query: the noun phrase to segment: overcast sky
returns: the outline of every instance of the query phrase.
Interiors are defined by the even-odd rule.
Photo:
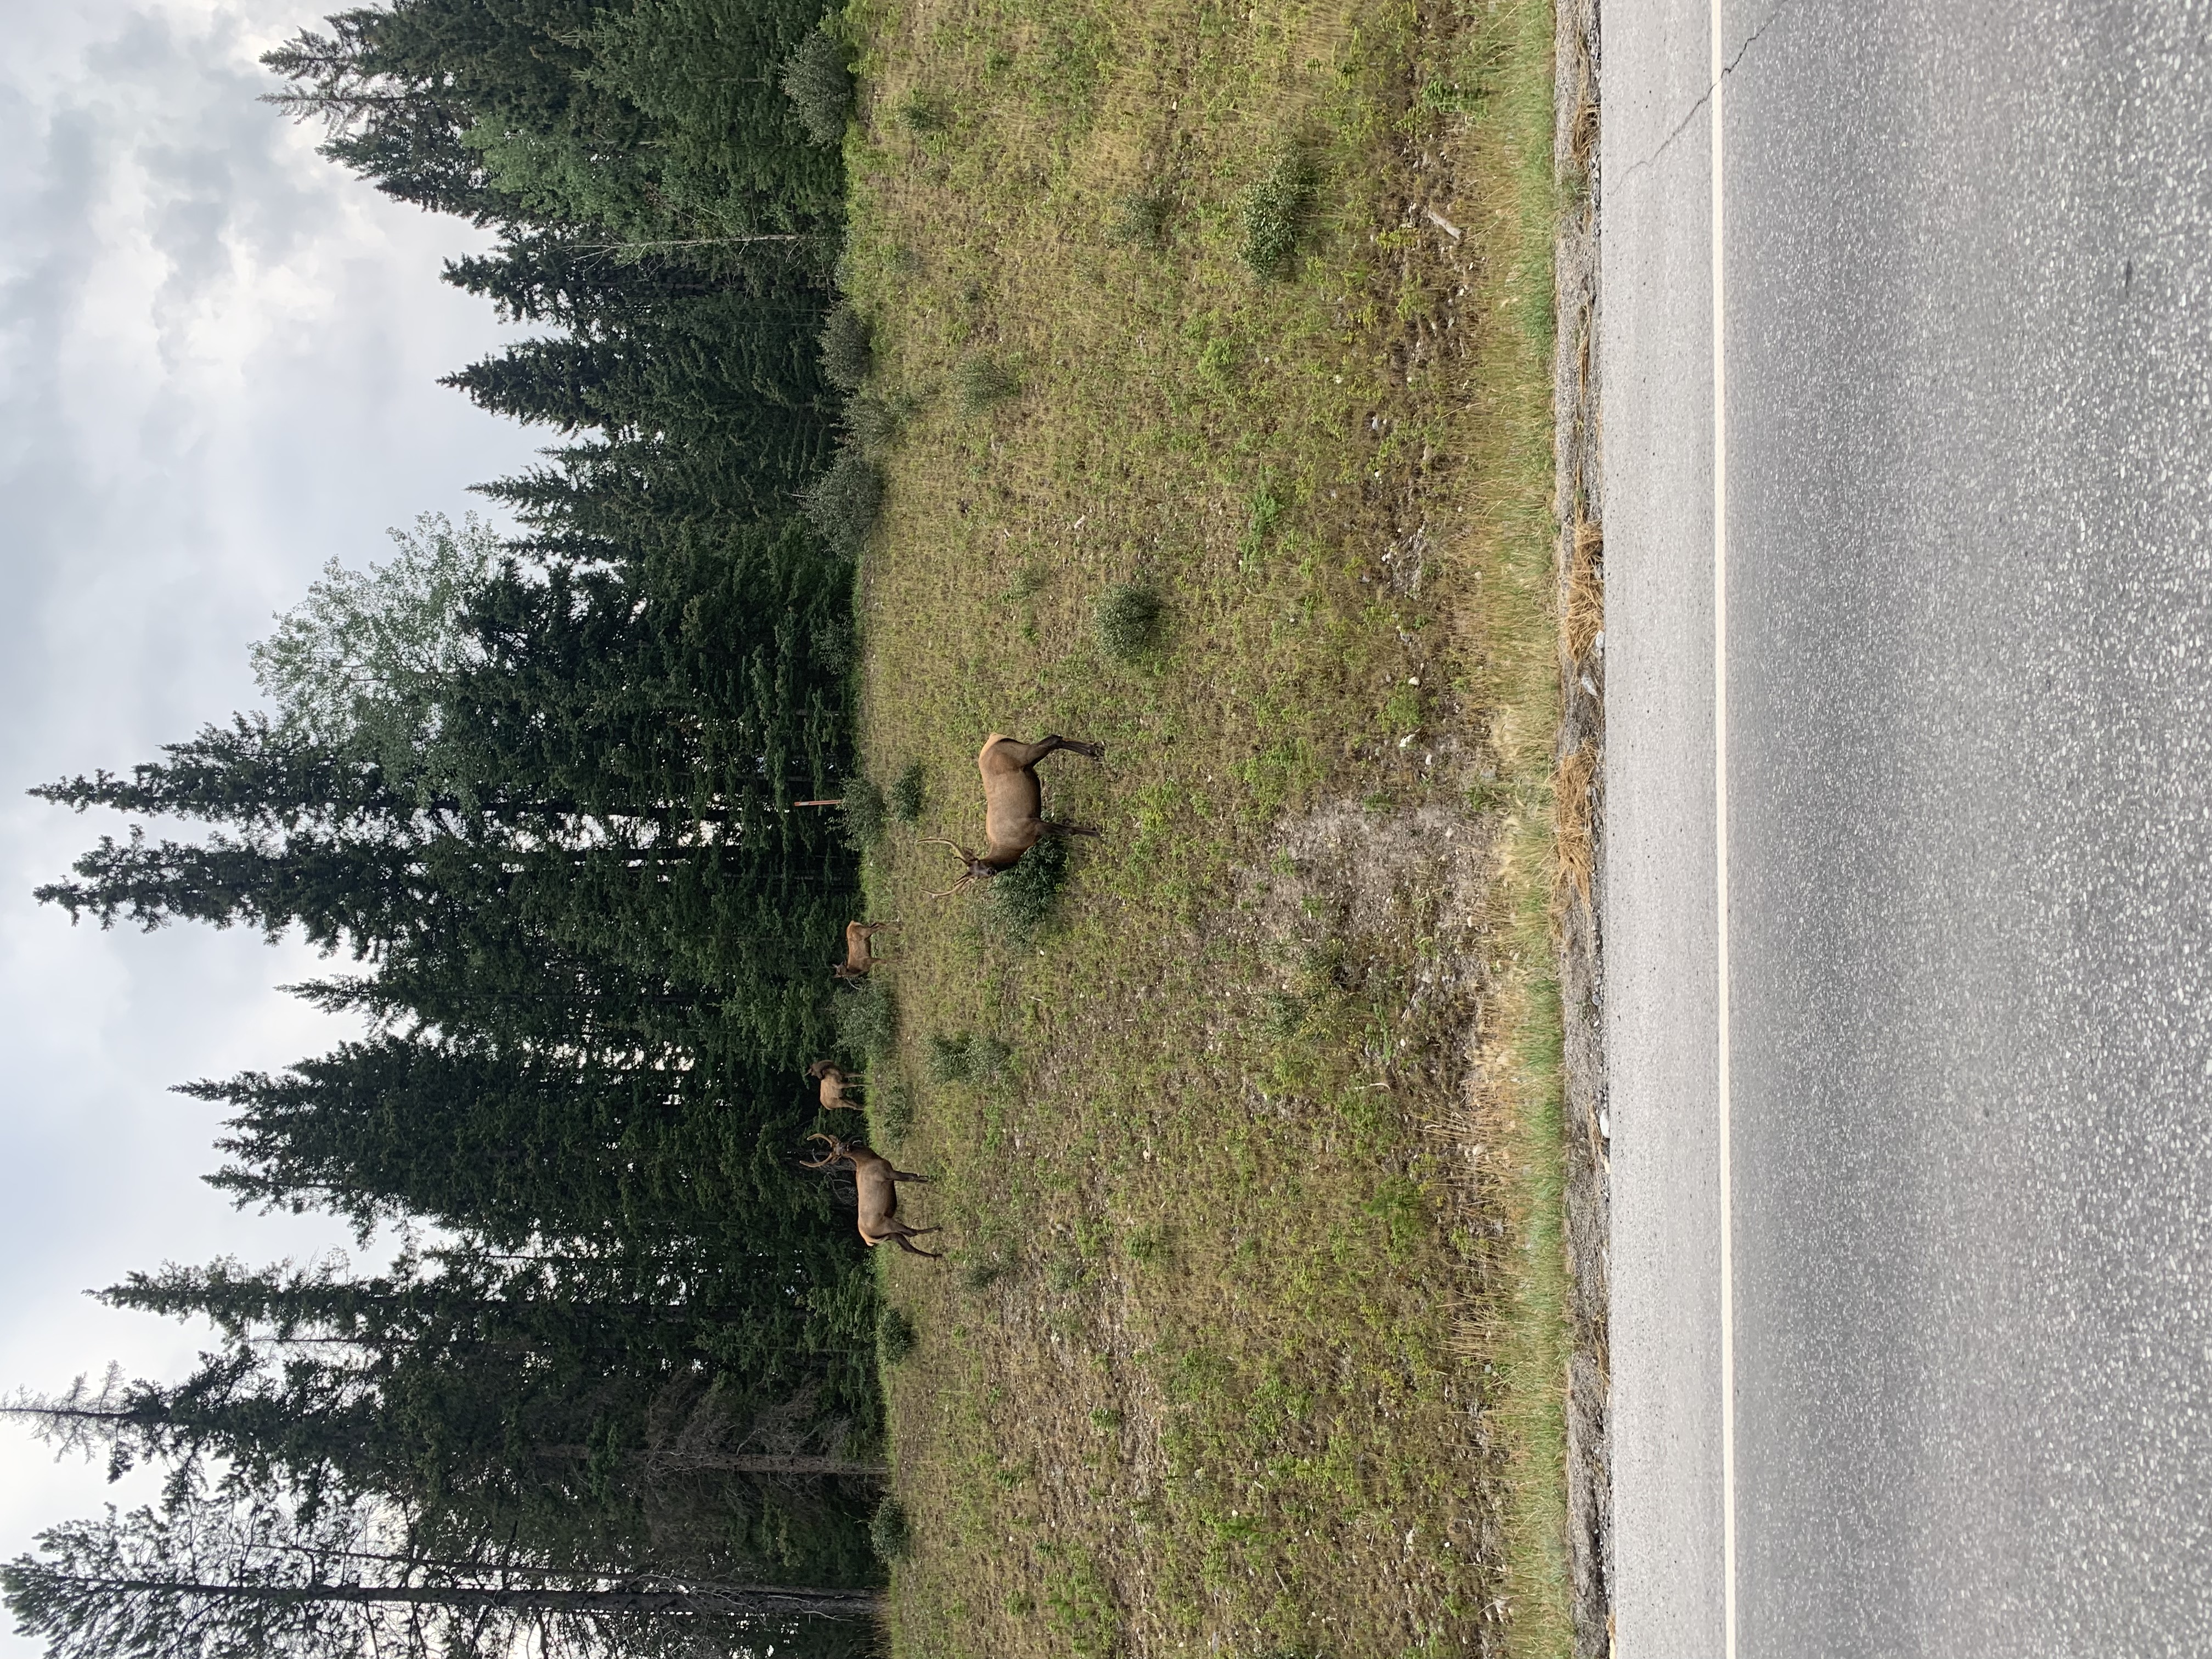
[[[355,564],[385,556],[385,527],[473,505],[465,487],[524,464],[538,441],[434,383],[497,338],[488,307],[436,280],[441,259],[480,244],[467,227],[395,204],[313,154],[316,138],[254,100],[270,84],[256,57],[323,9],[269,0],[0,0],[0,1391],[56,1389],[115,1359],[138,1375],[175,1376],[191,1362],[200,1334],[165,1322],[102,1310],[81,1293],[135,1268],[234,1253],[258,1262],[340,1243],[327,1223],[238,1214],[198,1178],[214,1166],[215,1110],[166,1091],[173,1082],[287,1063],[345,1034],[273,988],[317,971],[310,952],[201,928],[100,933],[28,897],[112,822],[73,816],[22,794],[29,785],[102,766],[119,769],[254,699],[245,651],[331,556]],[[100,1479],[0,1425],[0,1559],[22,1552],[37,1529],[114,1497]],[[32,1644],[0,1633],[0,1655],[21,1659]]]

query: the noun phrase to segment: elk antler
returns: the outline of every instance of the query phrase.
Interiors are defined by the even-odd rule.
[[[922,841],[921,845],[944,845],[953,850],[966,867],[963,875],[952,886],[942,890],[932,890],[928,895],[933,897],[947,896],[957,892],[975,879],[973,856],[963,848],[947,840],[931,838]]]
[[[801,1167],[811,1170],[826,1168],[841,1158],[848,1156],[848,1150],[842,1140],[836,1137],[818,1133],[806,1137],[810,1140],[818,1140],[825,1143],[829,1149],[820,1159],[811,1162],[801,1159]]]

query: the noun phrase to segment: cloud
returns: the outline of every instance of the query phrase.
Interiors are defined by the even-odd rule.
[[[299,5],[173,3],[19,8],[0,86],[0,1386],[56,1387],[117,1357],[136,1372],[172,1376],[191,1361],[193,1332],[99,1308],[80,1293],[133,1268],[233,1251],[257,1261],[314,1252],[340,1236],[316,1218],[240,1217],[195,1178],[213,1167],[213,1109],[166,1091],[177,1080],[282,1064],[329,1046],[343,1030],[271,988],[319,970],[305,951],[204,930],[100,934],[28,899],[111,823],[76,818],[22,796],[27,785],[98,767],[121,768],[254,697],[244,650],[332,555],[354,563],[385,556],[384,528],[475,504],[465,488],[527,463],[532,441],[434,382],[500,338],[487,307],[435,281],[441,259],[482,245],[475,232],[393,203],[313,155],[317,137],[254,100],[268,84],[256,55],[317,15]],[[0,1558],[17,1553],[35,1528],[95,1507],[106,1496],[93,1471],[52,1466],[44,1450],[0,1428]],[[31,1649],[0,1638],[4,1659]]]

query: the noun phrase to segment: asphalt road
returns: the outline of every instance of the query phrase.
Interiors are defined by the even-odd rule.
[[[1622,1656],[2212,1654],[2212,5],[2172,1],[1723,0],[1719,143],[1711,130],[1712,21],[1704,0],[1622,0],[1605,14],[1601,362],[1607,564],[1607,1031],[1611,1073],[1616,1607]]]

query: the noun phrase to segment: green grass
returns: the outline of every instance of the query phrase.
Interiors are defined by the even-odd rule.
[[[901,1164],[933,1176],[902,1202],[949,1257],[879,1264],[918,1340],[888,1379],[896,1492],[914,1526],[893,1577],[893,1650],[905,1659],[1041,1655],[1560,1653],[1567,1650],[1562,1398],[1566,1360],[1556,991],[1549,982],[1550,750],[1557,715],[1551,564],[1551,9],[1534,0],[1455,14],[1342,3],[1234,10],[1159,0],[858,0],[847,21],[865,46],[845,282],[877,329],[875,386],[912,400],[862,580],[861,742],[875,776],[919,765],[933,781],[908,832],[882,836],[867,856],[872,913],[901,916],[900,1027],[881,1072],[915,1080]],[[1101,740],[1106,760],[1054,755],[1039,766],[1048,816],[1094,825],[1028,923],[1005,910],[1030,862],[944,900],[951,860],[923,838],[981,839],[975,753],[990,732]],[[1144,630],[1106,628],[1101,598],[1137,591],[1157,601]],[[979,1068],[981,1032],[1019,1059]],[[976,365],[1022,371],[978,397]],[[908,118],[918,94],[947,115],[936,128]],[[1466,229],[1451,240],[1406,201]]]

